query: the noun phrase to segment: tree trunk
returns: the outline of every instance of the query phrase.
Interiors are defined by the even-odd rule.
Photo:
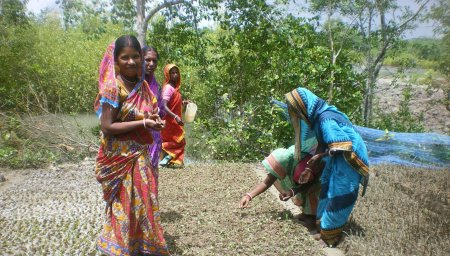
[[[367,73],[365,89],[363,114],[364,122],[365,126],[369,126],[370,120],[370,110],[372,107],[371,103],[372,87],[372,80],[373,74],[372,59],[373,59],[371,51],[371,45],[370,38],[372,31],[371,32],[372,27],[373,9],[369,10],[368,26],[366,36],[366,42],[368,49],[366,49],[366,63]]]
[[[365,126],[369,126],[370,120],[370,110],[372,106],[371,103],[372,87],[371,82],[372,84],[372,80],[370,77],[370,71],[366,79],[364,99],[364,103],[363,114],[364,122]]]
[[[392,29],[388,27],[385,16],[386,12],[387,1],[383,0],[376,0],[376,7],[380,15],[381,39],[382,47],[378,51],[375,59],[370,52],[371,52],[370,42],[368,39],[367,43],[369,47],[366,59],[367,60],[366,65],[368,68],[365,88],[364,105],[364,122],[366,126],[369,126],[372,118],[372,106],[376,85],[376,81],[385,58],[387,51],[392,46],[392,38],[395,33],[401,34],[407,27],[408,23],[414,20],[425,7],[430,0],[424,1],[414,15],[411,16],[399,25]],[[369,11],[369,19],[367,39],[371,36],[371,24],[373,13]]]
[[[137,38],[140,43],[142,48],[146,43],[146,38],[147,26],[145,23],[145,0],[136,0],[136,24],[137,34]]]
[[[328,104],[332,104],[333,97],[334,81],[334,69],[336,60],[336,56],[335,52],[334,45],[333,37],[331,29],[331,14],[332,16],[331,10],[330,3],[328,6],[328,15],[327,19],[328,25],[328,33],[330,46],[331,54],[331,62],[332,60],[331,67],[332,69],[330,73],[330,82],[328,90],[328,97],[327,102]]]
[[[154,15],[162,9],[170,7],[179,4],[185,3],[189,3],[192,1],[183,0],[165,1],[162,3],[156,6],[152,9],[149,11],[147,17],[145,14],[145,10],[146,0],[136,0],[136,23],[137,29],[138,39],[141,45],[142,46],[146,45],[146,36],[148,25],[149,22]]]

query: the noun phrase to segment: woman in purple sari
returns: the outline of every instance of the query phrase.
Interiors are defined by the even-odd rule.
[[[160,117],[164,117],[164,107],[162,106],[161,93],[159,85],[155,78],[154,73],[157,67],[159,56],[157,51],[154,47],[148,46],[143,47],[145,79],[149,85],[152,92],[157,99],[158,103],[159,113]],[[152,130],[152,134],[154,142],[149,148],[151,163],[153,168],[158,168],[158,164],[162,147],[162,141],[160,131]]]

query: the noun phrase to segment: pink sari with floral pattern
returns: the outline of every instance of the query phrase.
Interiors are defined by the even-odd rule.
[[[110,255],[140,255],[144,254],[165,255],[169,254],[163,234],[160,217],[158,198],[158,178],[157,169],[152,167],[148,150],[153,141],[150,129],[141,128],[129,132],[117,135],[101,135],[100,148],[96,159],[95,172],[96,178],[102,184],[103,195],[106,205],[106,216],[102,233],[97,242],[98,249],[103,253]],[[114,107],[116,102],[120,110],[115,122],[123,122],[137,120],[142,120],[146,111],[150,112],[157,107],[157,102],[146,81],[140,81],[129,95],[123,95],[120,90],[125,87],[115,77],[110,75],[114,67],[100,67],[100,91],[95,104],[96,111],[101,110],[101,104],[108,104]],[[101,64],[105,64],[105,58],[112,60],[112,51],[110,46]],[[107,65],[114,63],[106,61]]]

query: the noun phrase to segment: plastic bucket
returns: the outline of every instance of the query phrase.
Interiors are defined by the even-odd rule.
[[[186,107],[185,116],[184,122],[189,123],[193,122],[196,114],[197,109],[197,105],[194,103],[188,103]]]

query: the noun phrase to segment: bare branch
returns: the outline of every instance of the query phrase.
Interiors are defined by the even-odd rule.
[[[146,25],[149,21],[156,13],[165,8],[179,4],[187,3],[191,3],[193,1],[181,0],[176,0],[174,1],[166,1],[157,6],[151,10],[145,18],[144,22],[145,22]]]
[[[419,14],[425,7],[430,1],[431,0],[426,0],[419,8],[416,12],[416,13],[406,20],[399,25],[396,30],[398,31],[402,29],[410,22],[416,18]]]

